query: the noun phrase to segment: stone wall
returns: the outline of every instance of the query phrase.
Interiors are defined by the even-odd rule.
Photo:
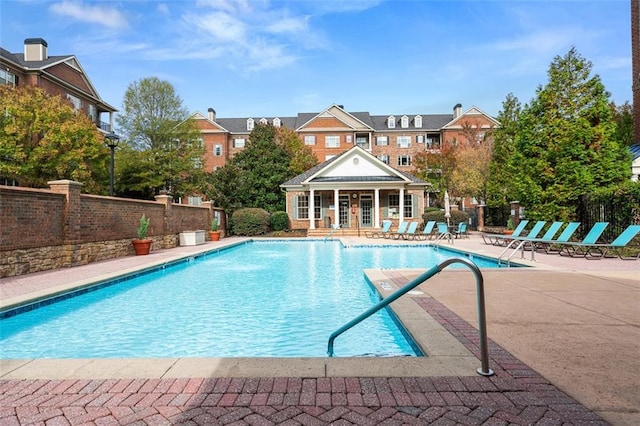
[[[82,265],[101,260],[134,255],[131,241],[136,235],[140,217],[144,214],[151,219],[148,236],[153,240],[152,250],[171,248],[179,245],[179,232],[201,229],[209,231],[211,221],[216,211],[221,219],[220,228],[224,236],[224,214],[220,209],[212,208],[208,202],[200,206],[173,204],[169,195],[158,195],[155,201],[138,200],[81,194],[81,183],[67,180],[49,182],[50,190],[16,187],[0,186],[0,215],[2,222],[0,229],[0,278],[65,267]]]

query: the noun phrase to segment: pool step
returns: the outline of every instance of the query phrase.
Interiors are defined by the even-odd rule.
[[[307,237],[316,238],[324,238],[332,232],[331,228],[318,228],[311,230],[312,229],[307,230]],[[333,233],[332,237],[354,236],[358,236],[358,229],[352,228],[342,228]],[[365,229],[359,229],[360,236],[365,237],[365,230]],[[367,229],[368,233],[371,229]]]

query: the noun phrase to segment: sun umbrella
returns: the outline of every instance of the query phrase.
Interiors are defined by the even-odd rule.
[[[450,200],[449,196],[448,191],[445,191],[444,200],[444,204],[445,216],[447,220],[447,224],[449,227],[449,221],[451,216],[450,209]]]

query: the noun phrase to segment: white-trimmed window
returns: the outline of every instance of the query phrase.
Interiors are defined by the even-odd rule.
[[[235,138],[233,141],[233,147],[236,148],[244,148],[245,146],[245,138]]]
[[[273,121],[273,126],[276,127],[281,127],[281,120],[278,118],[274,118]]]
[[[421,144],[425,143],[424,142],[424,135],[416,135],[416,143]]]
[[[411,166],[411,156],[409,155],[399,155],[397,159],[397,166],[403,167],[407,166]]]
[[[376,136],[376,145],[379,146],[387,146],[388,144],[388,136]]]
[[[260,120],[260,124],[264,125],[268,124],[268,120],[265,118],[261,118]]]
[[[82,100],[79,98],[73,95],[67,93],[66,98],[71,101],[75,110],[80,110],[82,106]]]
[[[413,218],[413,199],[414,197],[410,194],[404,194],[404,199],[403,214],[404,218]],[[399,212],[399,194],[389,194],[388,199],[388,207],[390,211]]]
[[[325,147],[330,148],[339,148],[340,146],[340,136],[334,135],[329,135],[325,136]]]
[[[422,117],[420,115],[416,115],[414,119],[414,126],[417,128],[421,128],[422,126]]]
[[[189,196],[188,199],[188,205],[199,206],[203,205],[202,204],[202,198],[199,196]]]
[[[389,163],[389,156],[385,154],[380,154],[382,155],[378,155],[377,158],[384,163],[388,165]]]
[[[393,116],[389,116],[387,120],[387,122],[388,128],[395,128],[395,117]]]
[[[411,146],[411,137],[409,136],[398,136],[397,139],[397,144],[398,148],[410,148]]]
[[[408,128],[409,126],[409,120],[408,116],[404,115],[401,118],[401,128]]]
[[[6,84],[17,85],[18,81],[18,77],[14,74],[7,70],[0,70],[0,84]]]
[[[248,131],[252,131],[254,128],[255,123],[253,119],[252,118],[248,118],[250,119],[247,119],[247,129]]]
[[[97,122],[97,108],[95,104],[89,104],[88,109],[88,115],[89,117],[94,123]]]
[[[297,198],[297,219],[309,219],[309,195],[298,195]],[[321,195],[314,195],[314,213],[315,219],[321,219]]]
[[[315,145],[316,143],[316,136],[314,135],[305,135],[304,138],[304,144],[307,145]]]
[[[213,155],[216,156],[222,156],[222,145],[220,144],[215,144],[213,148]]]

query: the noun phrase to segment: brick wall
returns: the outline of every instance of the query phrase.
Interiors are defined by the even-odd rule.
[[[0,229],[0,278],[64,267],[81,265],[100,260],[133,255],[131,240],[135,238],[140,218],[143,213],[150,218],[149,238],[153,240],[152,250],[174,247],[178,245],[180,232],[190,230],[209,230],[215,209],[205,202],[203,206],[188,206],[171,203],[171,196],[159,195],[155,201],[136,200],[80,194],[81,184],[73,181],[63,180],[50,182],[50,190],[18,187],[0,186],[0,215],[2,222]],[[224,214],[220,214],[222,221],[220,228],[224,235]]]

